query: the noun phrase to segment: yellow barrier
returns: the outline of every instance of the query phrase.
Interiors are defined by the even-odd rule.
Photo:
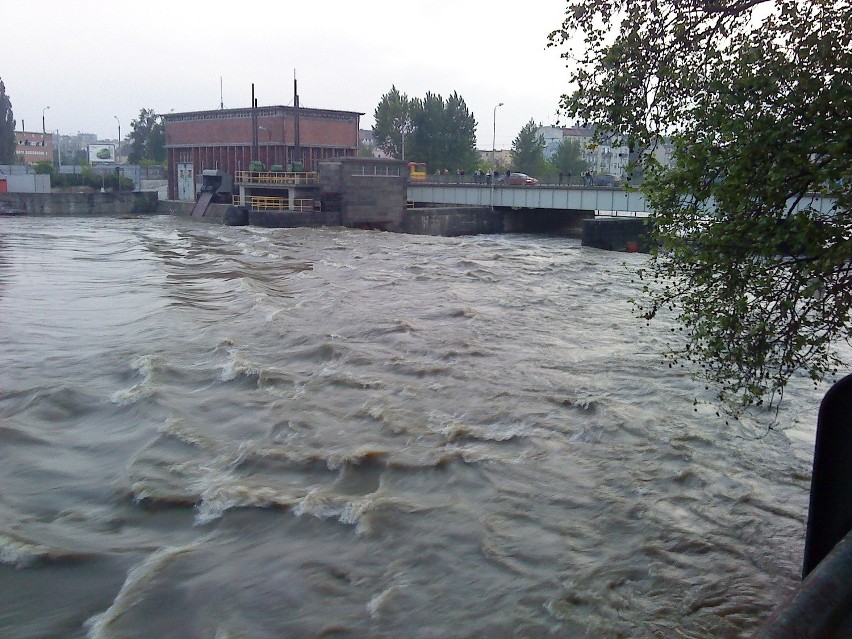
[[[246,198],[246,204],[253,210],[278,210],[285,211],[289,210],[301,212],[313,211],[318,208],[317,203],[314,199],[306,198],[295,199],[293,203],[293,208],[289,208],[289,200],[285,198],[272,197],[266,196],[250,196]],[[240,198],[236,194],[233,198],[233,203],[236,207],[240,205]]]

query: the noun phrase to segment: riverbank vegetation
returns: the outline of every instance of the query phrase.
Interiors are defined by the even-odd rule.
[[[562,107],[570,117],[598,124],[599,130],[618,137],[630,146],[645,177],[641,188],[655,209],[653,232],[658,248],[641,274],[646,295],[639,303],[640,314],[650,319],[662,308],[674,311],[689,339],[684,347],[668,353],[672,361],[692,360],[730,406],[778,403],[791,376],[803,371],[816,383],[845,367],[834,347],[849,339],[852,326],[852,133],[848,110],[852,100],[852,4],[843,0],[581,0],[569,2],[563,24],[550,35],[550,45],[563,48],[576,90],[563,96]],[[672,163],[663,167],[648,152],[664,141],[671,146]]]
[[[476,151],[476,121],[462,97],[455,91],[445,100],[441,95],[429,92],[422,98],[410,98],[392,85],[390,92],[383,95],[374,113],[373,135],[376,146],[392,157],[408,161],[425,162],[431,172],[446,169],[453,172],[465,171],[471,174],[478,166],[478,155]]]

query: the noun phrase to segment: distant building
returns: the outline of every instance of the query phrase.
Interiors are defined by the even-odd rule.
[[[626,175],[630,159],[629,148],[625,145],[615,143],[610,137],[599,141],[593,141],[596,130],[593,126],[576,125],[567,127],[545,126],[538,128],[539,134],[543,136],[546,144],[544,154],[547,159],[552,157],[562,140],[567,139],[574,141],[579,147],[581,159],[584,160],[594,174],[622,177]]]
[[[52,133],[15,131],[16,150],[15,153],[20,158],[20,162],[24,164],[31,165],[43,160],[53,162],[54,154],[54,138]]]
[[[371,148],[375,148],[375,143],[373,134],[372,130],[359,129],[358,133],[359,139],[359,143],[363,145]]]
[[[248,169],[251,162],[257,160],[268,167],[277,166],[286,167],[296,161],[302,161],[305,171],[315,171],[321,161],[331,158],[358,155],[360,112],[305,108],[299,108],[299,149],[296,148],[296,108],[287,106],[268,106],[255,109],[257,142],[254,146],[255,131],[252,108],[226,109],[167,114],[163,116],[166,140],[169,198],[178,199],[177,186],[179,172],[199,177],[204,169],[216,169],[232,175]]]
[[[481,163],[485,165],[488,168],[506,169],[511,167],[512,159],[511,150],[503,149],[499,149],[494,151],[490,150],[477,150]]]

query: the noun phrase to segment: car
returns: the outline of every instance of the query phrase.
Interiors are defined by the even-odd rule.
[[[596,186],[619,187],[621,183],[620,179],[612,175],[598,175],[593,177],[593,185]]]
[[[508,180],[508,185],[514,185],[533,186],[539,184],[539,180],[528,175],[523,173],[510,173]]]

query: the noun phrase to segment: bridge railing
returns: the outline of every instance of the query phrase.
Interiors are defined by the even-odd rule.
[[[456,174],[428,174],[425,180],[418,180],[413,184],[442,184],[451,185],[455,184],[474,185],[490,185],[487,176],[478,177],[471,174],[460,175]],[[558,175],[537,177],[541,186],[587,187],[614,188],[610,185],[594,184],[590,185],[586,184],[581,176],[566,176],[560,181]],[[501,174],[494,186],[505,186],[505,174]],[[534,188],[523,185],[509,185],[518,188]]]

